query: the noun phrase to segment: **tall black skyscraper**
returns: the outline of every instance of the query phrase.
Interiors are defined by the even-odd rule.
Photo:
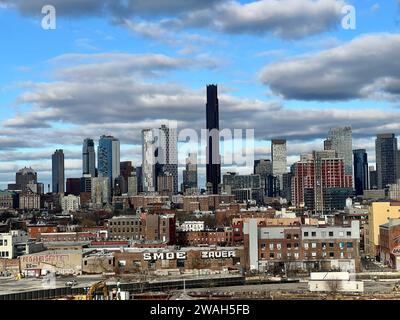
[[[364,190],[369,189],[369,170],[368,163],[367,154],[365,149],[356,149],[358,150],[353,150],[354,160],[354,181],[355,185],[356,195],[363,195],[364,191]]]
[[[58,149],[60,150],[56,150],[52,156],[52,187],[53,193],[64,193],[65,191],[65,177],[64,158],[64,154],[62,149]]]
[[[208,133],[207,148],[206,178],[207,184],[212,184],[212,190],[211,188],[213,194],[218,194],[218,186],[221,181],[221,169],[219,149],[219,106],[217,92],[217,85],[208,85],[207,88],[206,120],[206,124]]]
[[[95,149],[94,142],[92,139],[86,138],[83,143],[82,156],[82,170],[83,176],[86,175],[91,175],[91,177],[95,177],[96,175],[95,160],[96,160],[95,153]]]
[[[378,188],[385,188],[388,184],[392,184],[396,183],[396,178],[397,172],[396,168],[397,162],[397,139],[394,134],[378,134],[376,141],[376,164],[378,183]]]

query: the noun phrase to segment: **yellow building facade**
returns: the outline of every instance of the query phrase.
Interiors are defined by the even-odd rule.
[[[383,202],[374,202],[370,205],[368,217],[368,224],[365,229],[365,253],[373,258],[379,254],[379,250],[378,246],[379,242],[379,226],[388,222],[389,219],[400,218],[400,202],[388,201]]]

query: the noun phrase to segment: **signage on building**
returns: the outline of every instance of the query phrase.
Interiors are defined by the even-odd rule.
[[[147,252],[143,253],[143,258],[145,261],[158,260],[187,260],[187,252],[178,251],[176,252],[153,252],[155,253]],[[201,251],[200,253],[202,259],[226,259],[235,257],[236,255],[235,251],[231,250],[232,251],[222,250],[218,250],[216,251]]]
[[[394,255],[400,255],[400,246],[396,246],[398,247],[393,248],[392,253]]]

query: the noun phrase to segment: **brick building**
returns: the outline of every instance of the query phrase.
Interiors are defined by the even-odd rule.
[[[182,232],[184,231],[178,232],[178,242],[180,245],[191,246],[206,245],[229,246],[233,246],[233,229],[230,227],[226,227],[224,228],[217,228],[212,230],[192,231]]]
[[[400,270],[400,219],[389,219],[389,222],[379,226],[379,243],[380,261],[391,268],[396,270]]]
[[[256,219],[249,219],[244,224],[245,267],[248,269],[263,270],[286,270],[290,269],[295,270],[331,270],[354,271],[359,270],[360,266],[359,244],[360,238],[359,225],[359,221],[352,221],[351,226],[332,226],[310,225],[284,226],[261,226]]]
[[[116,240],[140,240],[144,239],[144,221],[140,216],[136,215],[137,216],[115,216],[111,218],[108,222],[108,233],[109,239]]]
[[[57,225],[53,224],[39,224],[35,225],[28,225],[27,228],[28,235],[30,239],[38,239],[42,233],[54,233],[58,232],[58,230]]]
[[[174,247],[169,247],[165,248],[127,248],[122,252],[118,252],[114,253],[115,261],[115,273],[132,273],[147,272],[149,273],[158,271],[171,269],[188,270],[200,269],[219,270],[226,268],[236,269],[240,265],[243,258],[243,247],[188,247],[178,249]]]

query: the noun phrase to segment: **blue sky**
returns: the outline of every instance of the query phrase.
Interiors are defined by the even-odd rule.
[[[374,135],[384,132],[399,133],[400,66],[396,59],[400,51],[400,3],[396,0],[321,1],[295,0],[230,1],[226,0],[182,1],[142,0],[119,1],[99,0],[68,1],[64,0],[42,1],[0,0],[0,37],[4,45],[0,51],[0,171],[0,189],[13,181],[15,170],[26,165],[38,170],[39,180],[49,184],[51,173],[51,153],[57,148],[65,149],[67,177],[80,177],[80,144],[87,136],[96,139],[102,134],[112,134],[122,140],[121,160],[132,160],[136,166],[141,163],[140,130],[167,120],[177,120],[180,128],[203,128],[205,123],[205,86],[209,83],[218,83],[222,126],[227,128],[256,129],[255,158],[269,158],[270,138],[280,137],[288,139],[289,163],[295,162],[300,154],[320,148],[330,126],[352,125],[354,135],[354,148],[367,148],[370,162],[374,163]],[[55,30],[44,30],[41,26],[41,6],[52,2],[56,10],[57,26]],[[341,7],[352,4],[356,10],[356,30],[346,30],[341,27]],[[251,167],[239,167],[240,172],[249,172]]]

